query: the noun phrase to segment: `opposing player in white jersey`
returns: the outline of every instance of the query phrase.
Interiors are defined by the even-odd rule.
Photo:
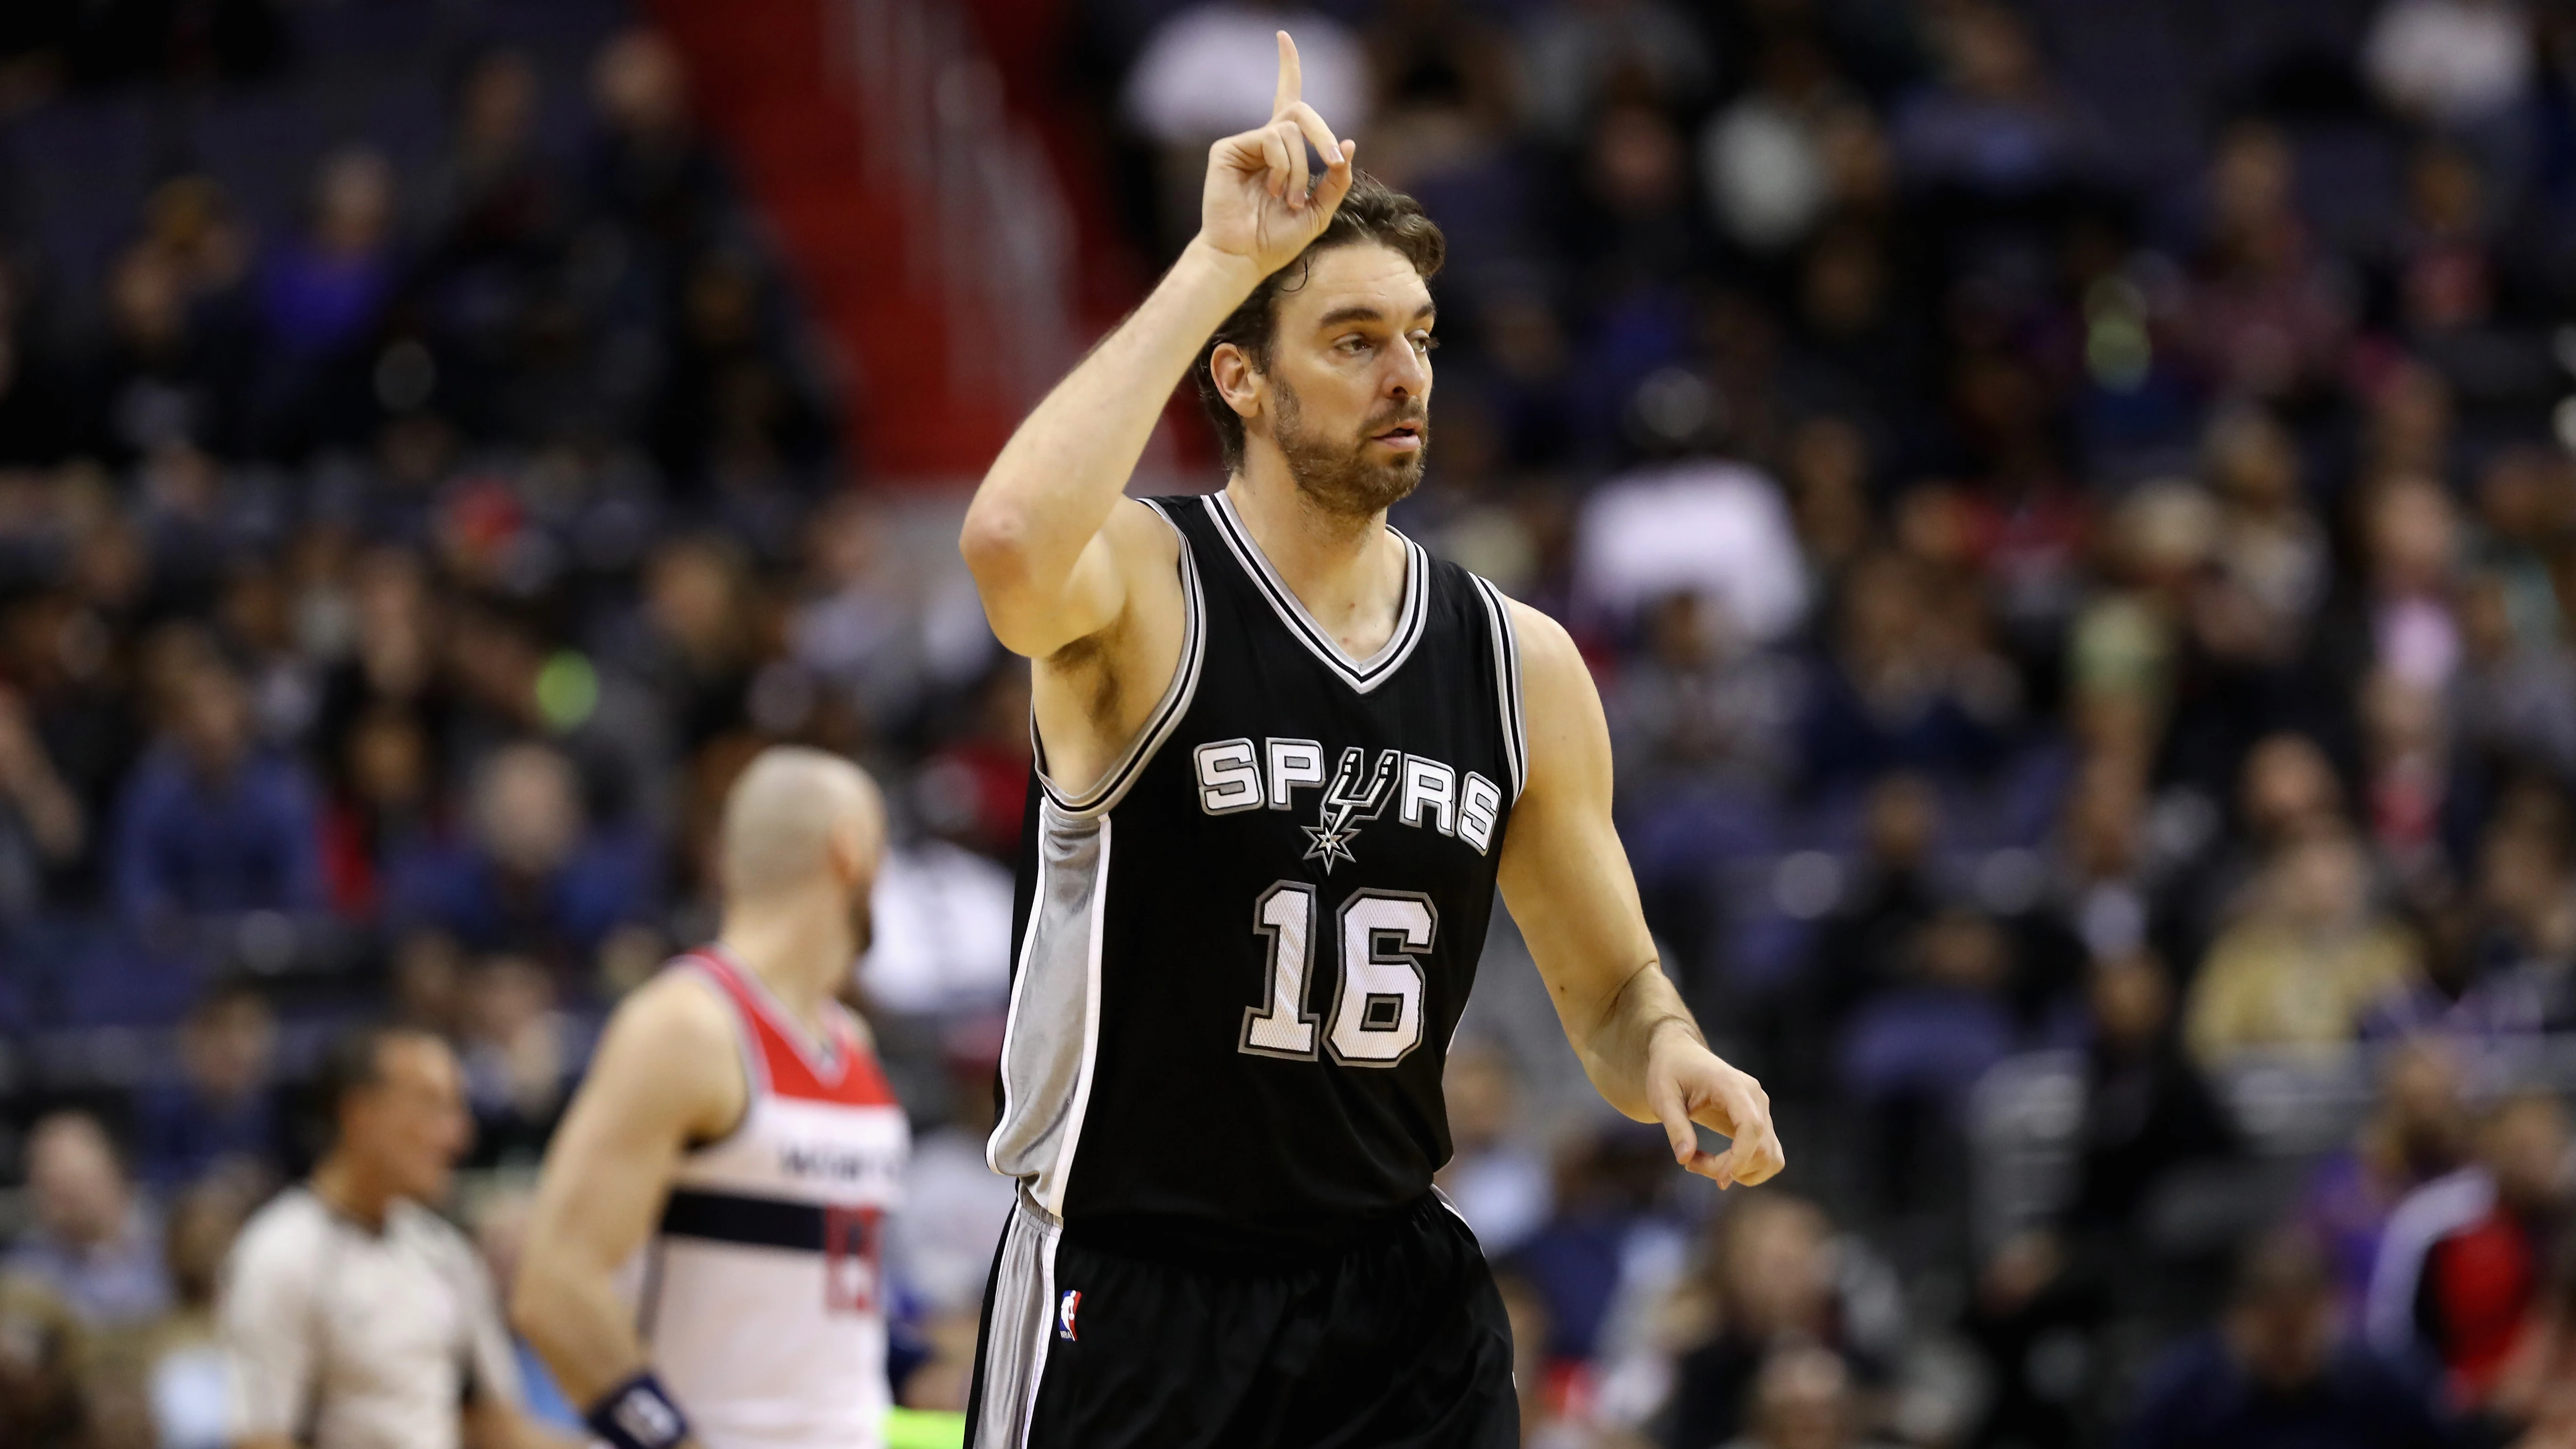
[[[818,751],[780,746],[757,756],[727,799],[720,849],[724,902],[719,940],[674,961],[613,1014],[594,1062],[547,1154],[511,1314],[600,1438],[617,1449],[865,1449],[880,1444],[889,1396],[878,1227],[895,1199],[909,1147],[906,1123],[870,1050],[862,1024],[834,999],[864,942],[867,901],[883,848],[882,808],[874,785],[851,763]]]

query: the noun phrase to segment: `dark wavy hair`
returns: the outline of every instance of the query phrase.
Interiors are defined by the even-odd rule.
[[[1426,282],[1436,275],[1445,260],[1445,237],[1414,197],[1397,191],[1361,171],[1327,227],[1294,260],[1263,279],[1241,305],[1220,324],[1199,353],[1193,369],[1199,400],[1218,436],[1224,465],[1230,473],[1241,466],[1245,442],[1244,424],[1218,390],[1212,375],[1212,356],[1217,345],[1230,343],[1244,351],[1257,370],[1268,370],[1276,325],[1278,296],[1305,286],[1316,254],[1368,241],[1385,245],[1406,258]]]

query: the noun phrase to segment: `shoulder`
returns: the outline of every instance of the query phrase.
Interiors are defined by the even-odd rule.
[[[1605,732],[1598,690],[1587,662],[1565,626],[1548,614],[1496,591],[1490,596],[1502,604],[1516,662],[1522,708],[1531,738],[1533,771],[1552,750],[1547,742],[1590,722]]]
[[[1164,510],[1169,509],[1176,515],[1181,509],[1198,506],[1195,497],[1179,496],[1153,503],[1133,498],[1123,499],[1112,511],[1100,532],[1124,562],[1169,565],[1176,561],[1183,545],[1179,525]]]
[[[718,985],[696,970],[666,968],[633,992],[610,1015],[577,1101],[615,1103],[614,1117],[637,1126],[654,1122],[682,1133],[719,1134],[740,1115],[746,1089],[737,1011]]]
[[[307,1191],[291,1187],[271,1199],[245,1222],[226,1256],[224,1273],[233,1284],[264,1285],[272,1288],[289,1287],[309,1282],[318,1270],[319,1247],[332,1230],[329,1214]]]
[[[610,1013],[603,1040],[636,1049],[689,1053],[732,1048],[735,1036],[734,1009],[720,987],[698,970],[666,967],[634,990]]]
[[[1502,602],[1526,674],[1534,675],[1542,669],[1554,677],[1571,671],[1589,682],[1589,669],[1567,629],[1553,617],[1488,585],[1492,597]]]
[[[237,1255],[299,1253],[309,1247],[313,1239],[329,1229],[329,1214],[309,1192],[295,1186],[280,1192],[251,1215],[237,1235],[233,1251]]]

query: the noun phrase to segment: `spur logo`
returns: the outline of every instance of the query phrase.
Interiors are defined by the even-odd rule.
[[[1238,738],[1199,745],[1193,753],[1200,804],[1205,813],[1221,816],[1258,809],[1299,809],[1298,789],[1320,790],[1314,825],[1301,826],[1307,840],[1306,860],[1320,861],[1328,874],[1336,863],[1357,861],[1352,846],[1363,824],[1380,820],[1391,806],[1397,823],[1461,839],[1482,855],[1490,849],[1502,812],[1503,790],[1475,770],[1462,774],[1446,763],[1392,749],[1377,750],[1374,760],[1363,746],[1345,747],[1328,777],[1325,746],[1314,740]]]

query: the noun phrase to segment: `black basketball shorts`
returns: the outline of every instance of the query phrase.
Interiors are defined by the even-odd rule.
[[[1214,1253],[1130,1231],[1108,1234],[1060,1223],[1023,1195],[1006,1229],[985,1298],[966,1440],[968,1449],[1517,1449],[1519,1434],[1509,1323],[1490,1273],[1470,1230],[1434,1193],[1339,1250],[1289,1254]]]

